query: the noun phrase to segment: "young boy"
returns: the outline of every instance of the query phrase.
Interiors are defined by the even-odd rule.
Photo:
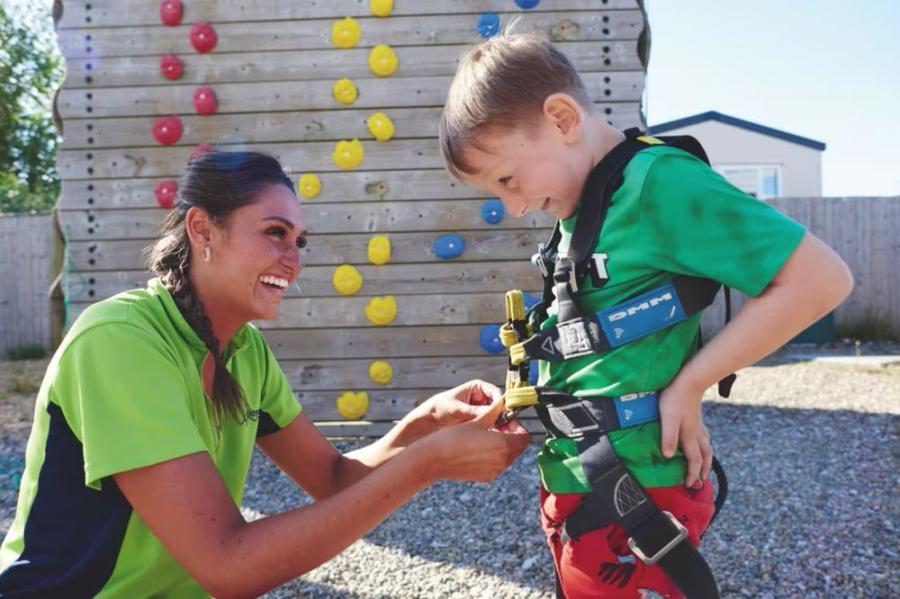
[[[764,203],[738,190],[693,155],[650,139],[651,144],[629,160],[609,206],[593,251],[599,279],[586,276],[572,289],[576,306],[589,315],[663,285],[680,275],[713,279],[751,296],[743,308],[718,335],[698,351],[699,311],[680,322],[610,350],[559,361],[540,361],[539,385],[581,397],[619,397],[644,392],[657,392],[659,420],[608,432],[608,439],[617,458],[658,508],[670,512],[685,528],[690,543],[696,547],[713,513],[712,488],[706,480],[712,461],[711,439],[701,416],[701,394],[712,384],[768,355],[839,304],[852,290],[852,277],[843,261],[817,238]],[[626,138],[597,113],[579,76],[565,56],[536,34],[500,35],[480,43],[462,58],[448,95],[440,127],[441,150],[446,167],[456,177],[500,198],[512,217],[541,209],[559,218],[561,254],[569,247],[580,210],[599,200],[586,183],[601,160]],[[572,537],[565,533],[565,523],[592,487],[579,458],[587,451],[582,440],[562,436],[547,439],[539,455],[542,520],[556,564],[559,591],[566,597],[682,597],[685,585],[672,582],[672,572],[634,557],[623,526],[611,524]],[[541,330],[556,326],[560,303],[554,300]]]

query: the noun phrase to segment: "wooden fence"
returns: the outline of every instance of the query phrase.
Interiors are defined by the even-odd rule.
[[[48,297],[52,276],[54,231],[50,214],[29,215],[11,214],[0,214],[0,279],[3,283],[0,287],[0,357],[5,356],[9,350],[18,346],[37,344],[49,349],[51,343],[50,304]]]

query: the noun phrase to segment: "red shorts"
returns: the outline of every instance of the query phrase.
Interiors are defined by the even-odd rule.
[[[641,596],[640,590],[652,591],[668,599],[684,597],[658,566],[648,566],[635,557],[628,549],[626,532],[620,525],[611,525],[588,532],[564,544],[560,538],[561,524],[579,503],[582,494],[551,494],[541,487],[541,520],[555,563],[557,574],[566,599],[599,598],[635,598]],[[711,520],[714,510],[712,485],[706,480],[700,490],[689,490],[680,484],[670,487],[645,488],[645,491],[658,508],[671,512],[688,529],[690,542],[699,547],[700,536]]]

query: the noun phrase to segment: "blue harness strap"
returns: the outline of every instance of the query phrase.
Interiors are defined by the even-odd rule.
[[[559,322],[554,326],[538,332],[521,344],[522,351],[527,358],[554,361],[570,359],[584,355],[601,354],[651,334],[675,325],[700,312],[712,303],[720,287],[717,282],[707,279],[681,275],[673,278],[671,282],[635,296],[625,301],[587,316],[578,316]]]

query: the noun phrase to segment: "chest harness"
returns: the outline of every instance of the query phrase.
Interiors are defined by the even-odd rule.
[[[694,138],[686,136],[652,138],[632,129],[625,131],[626,139],[610,151],[590,173],[583,190],[570,247],[564,254],[557,251],[561,235],[558,221],[548,244],[541,244],[532,261],[541,271],[544,283],[542,299],[526,312],[522,292],[514,289],[505,295],[507,322],[501,326],[500,340],[509,350],[504,421],[533,406],[549,437],[571,438],[576,444],[578,459],[591,487],[573,513],[560,526],[563,543],[598,528],[618,523],[627,531],[629,549],[647,565],[657,564],[688,599],[719,598],[718,588],[708,564],[688,539],[687,529],[669,512],[659,510],[613,451],[608,432],[659,420],[657,391],[634,393],[620,397],[576,396],[532,383],[532,360],[559,361],[609,351],[683,321],[711,305],[721,285],[713,280],[676,274],[668,283],[640,293],[618,304],[590,314],[580,309],[573,297],[589,275],[594,289],[608,281],[602,253],[592,255],[615,190],[621,185],[624,168],[638,151],[662,143],[687,151],[708,163],[704,149]],[[714,458],[713,465],[718,481],[714,519],[725,502],[728,484],[720,464]],[[541,331],[539,326],[547,317],[546,309],[555,298],[559,316],[556,325]],[[719,393],[726,398],[736,377],[733,373],[719,382]],[[730,293],[725,287],[726,323],[730,317]]]

